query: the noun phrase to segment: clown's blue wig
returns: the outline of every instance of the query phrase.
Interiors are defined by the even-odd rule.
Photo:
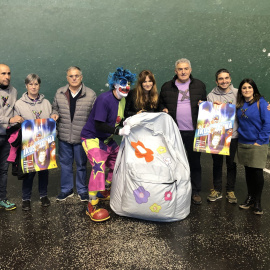
[[[114,73],[109,73],[108,79],[108,83],[110,88],[110,90],[114,89],[114,85],[117,84],[124,86],[128,83],[126,82],[130,82],[131,86],[136,80],[136,74],[131,73],[131,71],[127,69],[123,69],[123,67],[118,67]]]

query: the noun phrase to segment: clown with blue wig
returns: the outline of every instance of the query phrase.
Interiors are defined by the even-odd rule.
[[[134,83],[136,79],[136,74],[131,73],[129,70],[119,67],[114,73],[110,73],[108,77],[108,83],[110,87],[109,91],[101,94],[97,98],[87,121],[81,133],[82,145],[92,166],[92,171],[90,176],[88,188],[89,194],[89,200],[86,213],[93,221],[98,222],[108,220],[110,217],[107,210],[99,207],[99,200],[110,200],[110,190],[113,172],[119,147],[113,139],[113,135],[118,135],[122,136],[129,135],[130,131],[130,126],[126,125],[123,127],[124,112],[126,100],[125,100],[130,90],[130,85]],[[109,168],[107,179],[105,181],[105,167]]]

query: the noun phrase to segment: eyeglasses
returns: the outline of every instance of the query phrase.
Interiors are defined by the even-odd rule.
[[[73,78],[79,79],[77,78],[81,77],[81,75],[69,75],[68,77],[72,79]]]

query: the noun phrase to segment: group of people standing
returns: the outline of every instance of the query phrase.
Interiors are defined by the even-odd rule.
[[[73,165],[74,159],[76,164],[76,189],[80,200],[88,202],[86,214],[93,220],[97,222],[106,220],[110,218],[108,211],[99,207],[99,200],[110,200],[110,189],[113,171],[119,147],[113,139],[113,135],[129,136],[130,127],[125,124],[124,119],[139,113],[152,112],[164,112],[169,114],[177,124],[185,147],[190,167],[192,190],[192,203],[199,206],[202,202],[200,194],[202,181],[201,174],[200,152],[193,151],[193,145],[200,103],[205,101],[209,101],[215,104],[230,103],[236,105],[237,111],[230,147],[230,155],[226,156],[227,174],[226,197],[229,203],[237,203],[237,199],[234,193],[237,167],[236,162],[245,166],[247,189],[247,200],[238,206],[243,209],[254,207],[254,214],[263,214],[261,203],[261,197],[264,183],[263,170],[266,164],[270,131],[270,109],[265,99],[261,96],[255,83],[252,79],[244,79],[240,84],[238,90],[232,86],[230,72],[226,69],[219,69],[216,74],[216,87],[207,95],[205,84],[191,75],[192,70],[190,61],[184,58],[175,62],[175,76],[161,87],[160,95],[158,93],[154,74],[148,70],[143,70],[138,76],[137,84],[134,89],[130,91],[130,87],[135,81],[137,76],[126,69],[119,68],[108,76],[110,90],[96,97],[95,92],[82,83],[83,76],[80,68],[73,66],[67,70],[67,85],[57,90],[52,105],[39,92],[41,81],[37,74],[29,74],[25,81],[27,92],[17,101],[17,90],[10,85],[10,70],[8,66],[0,63],[0,207],[10,210],[15,209],[16,205],[8,200],[6,194],[8,164],[7,159],[10,147],[6,133],[6,129],[11,125],[21,123],[25,120],[50,117],[57,122],[59,149],[59,158],[61,170],[61,191],[57,198],[58,201],[63,201],[74,195],[73,178]],[[222,198],[222,173],[223,155],[212,154],[213,164],[213,187],[207,199],[210,203]],[[33,180],[36,173],[31,173],[23,180],[22,191],[22,210],[31,210],[31,195]],[[39,171],[39,189],[41,204],[46,207],[50,205],[50,201],[47,195],[48,170]],[[86,171],[87,157],[92,166],[88,189],[86,183]],[[105,180],[105,170],[106,166],[110,169]]]

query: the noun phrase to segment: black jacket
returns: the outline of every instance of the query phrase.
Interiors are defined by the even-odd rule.
[[[135,106],[135,101],[136,97],[135,94],[136,94],[135,90],[131,90],[126,98],[126,102],[124,114],[125,118],[132,116],[136,114],[143,108],[138,109]],[[153,108],[148,104],[146,104],[146,108],[144,108],[146,111],[147,112],[156,112],[157,110]]]
[[[170,114],[176,123],[177,123],[176,116],[177,104],[179,91],[175,84],[175,80],[177,79],[177,75],[175,75],[173,79],[173,80],[167,82],[163,84],[160,94],[159,99],[159,111],[161,111],[165,108],[167,108]],[[205,84],[199,80],[194,78],[190,74],[190,80],[191,80],[189,88],[190,101],[191,107],[192,120],[194,129],[196,129],[197,124],[198,112],[199,107],[198,104],[199,100],[206,101],[207,97],[206,88]]]

